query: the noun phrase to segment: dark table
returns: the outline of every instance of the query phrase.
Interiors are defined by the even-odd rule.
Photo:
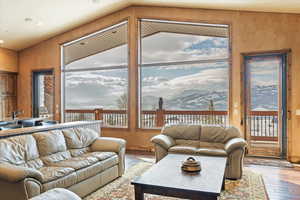
[[[226,157],[200,156],[192,156],[201,162],[202,169],[201,173],[191,174],[181,171],[181,163],[189,157],[189,155],[181,154],[169,154],[143,174],[131,182],[134,186],[136,200],[144,200],[144,193],[147,193],[160,195],[181,198],[203,200],[216,200],[220,194],[222,189],[225,189],[225,171],[227,159]]]

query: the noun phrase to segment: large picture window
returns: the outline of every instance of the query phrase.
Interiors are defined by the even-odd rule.
[[[64,121],[70,121],[93,120],[98,119],[103,120],[103,125],[107,127],[127,127],[128,121],[127,113],[128,105],[128,67],[127,22],[123,22],[94,34],[73,42],[64,46],[63,52],[64,58],[64,66],[63,70],[64,76]]]
[[[172,22],[168,21],[148,20],[141,20],[140,25],[141,29],[140,34],[140,97],[140,128],[151,128],[160,127],[168,123],[211,124],[216,124],[225,125],[228,121],[227,112],[228,108],[229,78],[229,50],[228,25],[199,24]]]

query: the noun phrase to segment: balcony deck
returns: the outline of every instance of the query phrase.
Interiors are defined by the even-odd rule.
[[[227,111],[199,111],[177,110],[145,110],[141,112],[141,128],[149,129],[154,128],[159,128],[166,124],[174,124],[178,123],[191,124],[215,125],[226,126],[229,124]],[[249,114],[248,121],[250,129],[250,139],[253,141],[263,141],[278,142],[278,115],[277,111],[251,111]],[[65,122],[77,121],[103,120],[103,126],[106,127],[126,128],[128,123],[127,110],[114,110],[92,109],[88,110],[80,109],[77,110],[73,109],[65,110]]]

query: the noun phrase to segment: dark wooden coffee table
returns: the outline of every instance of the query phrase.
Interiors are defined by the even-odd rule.
[[[226,157],[198,156],[193,156],[198,160],[200,160],[202,167],[202,171],[197,174],[190,174],[182,171],[181,168],[182,161],[186,160],[190,156],[183,154],[169,154],[143,174],[131,182],[134,186],[136,200],[144,200],[144,193],[147,193],[159,195],[174,197],[199,200],[216,200],[220,194],[221,190],[225,189],[225,170],[227,159]]]

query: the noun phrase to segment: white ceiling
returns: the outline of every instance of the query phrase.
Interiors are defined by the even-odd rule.
[[[17,50],[23,49],[51,37],[103,16],[131,5],[146,5],[157,6],[180,7],[199,8],[218,9],[241,10],[256,11],[271,12],[300,13],[300,0],[0,0],[0,40],[5,41],[0,46],[1,47]],[[32,18],[32,22],[25,22],[24,18]]]

